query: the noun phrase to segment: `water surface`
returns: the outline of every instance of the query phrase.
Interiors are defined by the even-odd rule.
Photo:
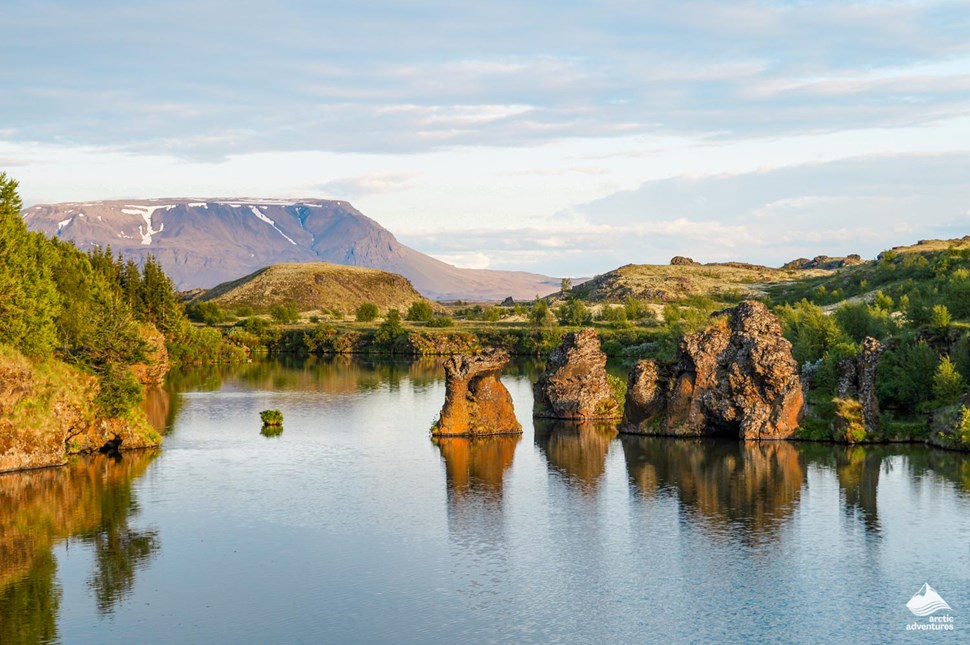
[[[79,460],[66,468],[0,476],[0,643],[37,642],[395,642],[680,642],[969,640],[970,628],[970,461],[964,455],[911,446],[843,447],[830,445],[646,438],[617,435],[612,425],[531,422],[531,385],[537,365],[512,365],[504,376],[525,434],[472,440],[428,438],[428,430],[444,399],[443,370],[431,360],[412,364],[342,359],[198,369],[172,376],[169,390],[150,399],[150,417],[166,432],[164,450]],[[904,606],[927,580],[953,607],[954,633],[914,634],[905,627],[917,619]],[[282,409],[286,423],[278,436],[261,434],[258,411]]]

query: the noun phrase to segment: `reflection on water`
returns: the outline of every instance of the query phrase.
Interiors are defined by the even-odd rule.
[[[486,544],[490,551],[500,547],[504,530],[503,497],[503,485],[506,472],[513,462],[516,447],[522,435],[500,435],[491,437],[432,437],[432,441],[437,447],[445,463],[447,490],[447,504],[448,524],[457,543],[479,547]]]
[[[558,472],[584,492],[594,492],[605,470],[607,456],[611,442],[617,435],[616,425],[607,421],[574,421],[534,419],[535,443],[546,458],[551,468]]]
[[[500,500],[505,472],[512,464],[516,447],[522,435],[498,435],[489,437],[432,437],[432,441],[438,448],[445,463],[449,498],[459,500],[468,496],[480,494],[494,500]]]
[[[136,572],[147,563],[160,547],[157,530],[132,530],[128,520],[139,511],[131,486],[159,453],[155,451],[133,451],[114,459],[101,455],[80,459],[65,467],[0,475],[0,643],[46,642],[57,638],[56,618],[62,592],[55,579],[57,564],[51,549],[65,539],[92,547],[95,558],[95,567],[87,583],[101,614],[108,614],[132,591]]]
[[[150,395],[145,408],[153,422],[168,429],[163,456],[142,479],[154,453],[125,453],[119,464],[101,456],[61,469],[0,476],[0,643],[45,642],[63,637],[88,642],[125,642],[144,632],[172,642],[637,642],[660,638],[674,642],[783,641],[797,633],[807,641],[851,642],[863,620],[871,642],[898,641],[908,597],[928,579],[954,607],[970,605],[970,456],[915,446],[857,446],[620,436],[611,423],[524,422],[524,436],[440,437],[428,445],[428,427],[445,395],[440,360],[398,361],[337,357],[197,368],[174,374],[165,391]],[[505,371],[505,381],[525,422],[539,365],[520,362]],[[258,410],[282,409],[287,431],[270,439],[258,435]]]
[[[883,451],[860,446],[850,446],[836,451],[836,469],[838,481],[844,496],[844,509],[848,515],[858,517],[862,522],[866,530],[873,533],[878,533],[880,529],[877,502],[877,495],[880,473],[883,462]]]
[[[742,537],[756,538],[773,534],[783,520],[793,513],[800,497],[807,470],[802,455],[794,444],[782,441],[760,442],[744,442],[708,439],[677,439],[623,435],[621,439],[631,483],[639,494],[649,498],[667,491],[673,492],[685,508],[697,513],[715,528],[739,532]]]

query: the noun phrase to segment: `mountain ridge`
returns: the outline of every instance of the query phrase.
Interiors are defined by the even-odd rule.
[[[91,201],[33,205],[22,212],[29,228],[73,242],[83,250],[110,245],[112,250],[141,263],[152,253],[181,289],[208,288],[274,264],[322,261],[377,269],[406,276],[419,292],[434,299],[467,299],[500,300],[508,296],[523,300],[555,291],[560,284],[557,278],[527,272],[458,268],[400,243],[391,232],[344,200],[304,199],[213,198],[190,197]]]

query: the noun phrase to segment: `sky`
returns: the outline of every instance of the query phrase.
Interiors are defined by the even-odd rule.
[[[870,258],[890,246],[970,234],[970,1],[920,0],[890,2],[630,0],[358,0],[354,3],[306,0],[5,0],[0,17],[0,169],[18,180],[25,203],[159,197],[325,197],[346,199],[412,247],[462,267],[528,270],[555,276],[587,277],[629,263],[665,263],[676,254],[704,262],[734,260],[779,265],[794,258],[857,253]]]

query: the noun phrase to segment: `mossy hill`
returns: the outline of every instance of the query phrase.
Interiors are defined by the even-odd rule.
[[[240,279],[220,284],[199,296],[198,301],[211,301],[223,307],[249,307],[259,310],[291,302],[301,311],[336,310],[351,312],[365,302],[374,303],[383,313],[394,308],[405,312],[413,302],[424,300],[407,279],[399,275],[368,268],[347,266],[319,262],[277,264],[259,270]]]
[[[733,301],[748,298],[763,298],[769,286],[784,284],[811,278],[819,278],[831,275],[832,271],[822,270],[780,269],[742,263],[721,263],[717,264],[626,265],[596,277],[572,288],[571,295],[591,303],[612,302],[623,302],[627,297],[650,302],[672,302],[699,296],[720,300]]]

